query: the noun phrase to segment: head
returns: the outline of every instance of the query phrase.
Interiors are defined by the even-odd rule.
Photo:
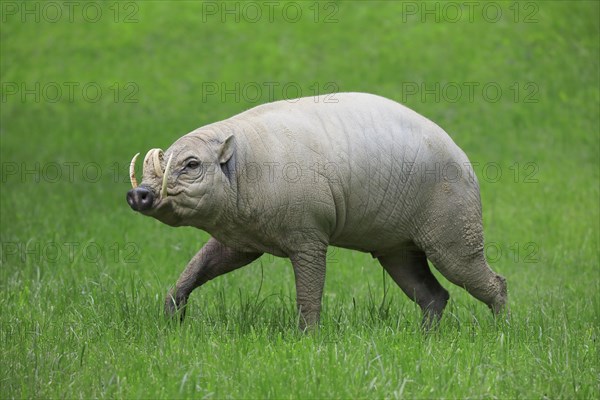
[[[130,179],[133,188],[127,193],[127,201],[132,209],[145,215],[153,217],[168,225],[177,226],[185,225],[205,227],[217,218],[227,204],[226,197],[232,186],[230,181],[231,161],[234,150],[234,142],[232,134],[220,140],[211,134],[192,133],[183,137],[177,141],[165,152],[160,149],[152,149],[146,155],[143,162],[143,179],[139,186],[136,178],[135,167],[139,153],[134,156],[130,165]]]

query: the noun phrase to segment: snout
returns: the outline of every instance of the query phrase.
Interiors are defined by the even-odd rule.
[[[136,211],[143,211],[147,210],[151,208],[154,200],[154,196],[152,192],[146,188],[142,187],[138,187],[128,191],[127,196],[127,201],[131,208]]]

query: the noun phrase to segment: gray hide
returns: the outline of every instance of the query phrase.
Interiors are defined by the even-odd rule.
[[[413,111],[393,101],[374,95],[358,93],[340,93],[332,96],[310,97],[261,105],[228,119],[199,128],[180,138],[164,154],[158,150],[149,152],[144,163],[144,178],[141,185],[128,193],[128,201],[132,208],[172,226],[193,226],[210,233],[213,237],[190,262],[166,300],[166,313],[171,315],[184,306],[191,292],[209,280],[247,264],[265,253],[290,258],[294,269],[301,329],[318,325],[325,274],[327,246],[331,245],[368,252],[377,258],[401,289],[423,309],[426,324],[439,319],[449,295],[432,274],[427,263],[427,259],[450,281],[466,290],[497,313],[503,310],[507,299],[505,280],[490,269],[485,259],[481,207],[478,182],[466,155],[439,126]],[[160,194],[163,181],[166,185],[166,193]],[[170,169],[165,167],[171,157]]]

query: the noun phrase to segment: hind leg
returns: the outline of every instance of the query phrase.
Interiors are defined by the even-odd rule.
[[[487,263],[484,256],[483,251],[473,255],[468,255],[460,251],[456,251],[451,254],[444,254],[440,251],[434,249],[428,256],[438,270],[451,282],[466,289],[469,293],[479,300],[483,302],[496,314],[507,312],[507,287],[505,278],[493,272]]]
[[[379,261],[388,273],[405,294],[419,305],[424,314],[423,323],[428,328],[439,320],[449,298],[448,292],[442,287],[430,271],[425,254],[419,250],[403,250],[396,253],[378,257]]]
[[[505,278],[492,271],[486,261],[484,253],[483,230],[480,211],[476,208],[467,214],[467,209],[457,209],[452,213],[443,215],[438,221],[444,221],[444,223],[428,224],[424,226],[425,233],[417,243],[425,252],[427,257],[440,272],[451,282],[465,289],[476,298],[486,304],[496,315],[507,310],[507,287]]]

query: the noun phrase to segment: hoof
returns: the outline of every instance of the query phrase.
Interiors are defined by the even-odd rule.
[[[178,299],[174,296],[172,292],[169,292],[166,297],[165,302],[164,312],[165,316],[169,319],[175,319],[179,317],[180,322],[183,322],[185,318],[185,313],[187,300],[183,299]]]

